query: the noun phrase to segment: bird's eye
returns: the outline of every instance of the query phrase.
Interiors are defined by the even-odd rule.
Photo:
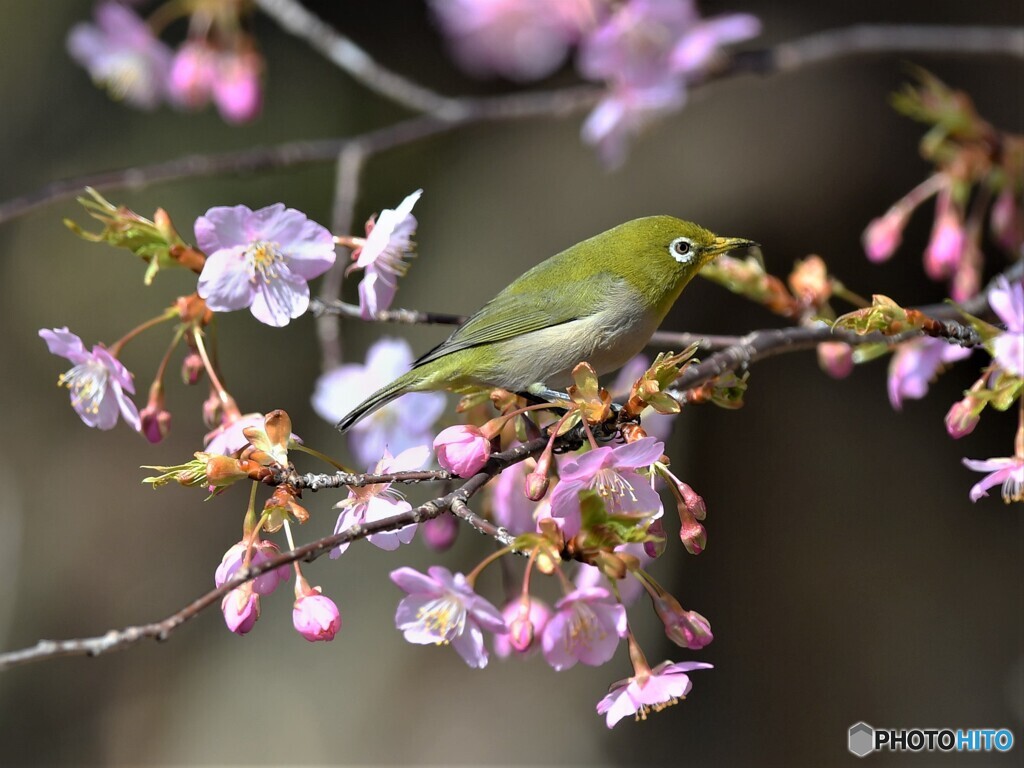
[[[669,249],[672,256],[676,261],[684,264],[689,263],[692,259],[692,252],[693,250],[691,242],[686,238],[677,238],[671,242]]]

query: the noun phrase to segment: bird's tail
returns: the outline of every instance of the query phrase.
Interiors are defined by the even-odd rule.
[[[386,386],[377,391],[353,409],[336,424],[336,428],[343,433],[363,418],[401,395],[414,390],[422,377],[422,373],[414,369],[401,376]]]

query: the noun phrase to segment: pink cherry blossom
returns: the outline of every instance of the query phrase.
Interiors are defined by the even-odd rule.
[[[524,492],[524,484],[526,476],[525,464],[520,462],[504,470],[490,485],[493,490],[491,498],[493,515],[496,523],[510,531],[514,536],[537,529],[534,514],[539,505],[527,498]]]
[[[204,41],[185,41],[175,53],[169,76],[168,85],[170,96],[176,105],[189,109],[199,109],[208,104],[212,94],[213,84],[217,78],[218,66],[218,52]]]
[[[890,401],[894,409],[901,410],[904,399],[922,399],[927,393],[930,383],[946,364],[967,358],[971,353],[970,349],[957,346],[936,338],[926,337],[902,343],[894,354],[890,363],[888,375],[888,392]]]
[[[264,427],[265,416],[261,413],[256,412],[237,416],[224,422],[206,435],[204,440],[206,453],[221,455],[232,455],[248,445],[249,441],[243,431],[248,428],[260,428]]]
[[[675,72],[686,74],[702,75],[704,71],[713,61],[722,46],[747,40],[758,36],[761,31],[761,22],[755,17],[748,14],[731,14],[724,16],[699,20],[688,27],[683,38],[676,43],[670,56],[671,66]]]
[[[581,563],[578,567],[574,579],[574,583],[577,589],[584,589],[606,587],[609,581],[597,567]],[[631,606],[644,592],[644,585],[630,572],[622,579],[618,580],[617,585],[620,602],[625,606]],[[641,568],[645,568],[655,559],[647,553],[643,544],[637,543],[632,543],[617,546],[614,551],[628,554],[637,558]]]
[[[111,429],[117,424],[119,414],[135,431],[141,430],[141,419],[137,407],[129,396],[135,392],[132,375],[119,360],[101,345],[95,345],[91,352],[86,351],[80,338],[65,327],[51,330],[41,329],[38,334],[46,343],[51,353],[69,360],[74,365],[58,378],[58,384],[69,388],[72,407],[87,426],[105,430]]]
[[[431,442],[433,425],[445,409],[446,399],[444,393],[409,393],[387,404],[354,425],[349,431],[349,445],[361,463],[367,465],[376,462],[383,454],[386,447],[395,453]],[[332,424],[337,423],[353,408],[381,387],[389,383],[409,369],[413,359],[412,349],[405,340],[385,337],[374,343],[367,352],[366,364],[345,364],[323,374],[316,382],[312,405],[317,414]]]
[[[470,667],[483,668],[488,664],[488,656],[483,640],[483,630],[498,634],[508,632],[505,623],[500,613],[489,601],[477,595],[461,573],[453,574],[443,566],[431,566],[426,575],[406,566],[391,572],[391,580],[408,594],[399,604],[395,619],[396,627],[403,632],[406,641],[417,644],[451,644]]]
[[[198,291],[211,310],[219,313],[249,307],[254,317],[270,326],[281,327],[305,312],[309,302],[308,281],[326,272],[335,261],[333,237],[327,229],[310,220],[303,213],[279,203],[254,211],[243,205],[211,208],[194,223],[198,247],[208,255],[198,282]]]
[[[974,502],[988,495],[988,489],[1002,483],[1002,496],[1005,503],[1017,501],[1024,501],[1024,458],[1018,457],[1002,457],[983,460],[963,459],[964,465],[973,471],[989,473],[983,479],[973,486],[970,492],[970,498]]]
[[[604,446],[588,451],[574,461],[566,462],[561,469],[561,479],[551,495],[551,517],[557,521],[568,539],[579,533],[581,523],[579,493],[585,490],[595,490],[602,497],[609,515],[635,517],[639,521],[644,518],[659,517],[663,511],[661,500],[648,481],[637,473],[636,469],[649,466],[660,459],[664,449],[664,443],[649,437],[631,443],[614,447]]]
[[[449,41],[455,58],[470,73],[477,76],[500,75],[516,81],[531,81],[547,76],[556,70],[566,58],[569,47],[584,30],[592,26],[603,4],[594,0],[454,0],[431,0],[430,5],[438,22]]]
[[[1011,284],[1005,277],[1000,276],[994,289],[990,291],[988,299],[991,306],[1006,326],[1006,330],[993,340],[995,361],[1006,371],[1015,376],[1024,377],[1024,283],[1019,280]]]
[[[947,186],[939,191],[936,202],[937,210],[930,241],[925,252],[924,259],[925,270],[929,277],[936,280],[942,280],[955,274],[960,266],[966,250],[967,238],[961,214],[953,201],[951,188]]]
[[[892,207],[882,216],[869,223],[862,236],[862,243],[869,260],[876,263],[884,262],[892,257],[902,241],[902,234],[908,220],[910,211],[907,206],[896,205]]]
[[[410,511],[412,506],[403,499],[399,491],[391,489],[391,482],[359,487],[349,487],[349,497],[334,506],[342,510],[337,520],[334,532],[339,533],[355,524],[375,521]],[[393,458],[386,450],[383,458],[370,470],[374,474],[388,474],[403,471],[420,470],[430,457],[430,451],[425,445],[408,449]],[[418,525],[412,524],[396,530],[368,535],[368,540],[377,547],[390,551],[397,549],[402,544],[411,543]],[[339,557],[350,545],[346,542],[331,550],[330,555],[332,559]]]
[[[349,269],[364,269],[364,276],[358,287],[362,317],[368,319],[390,307],[397,290],[397,278],[405,275],[408,268],[405,258],[414,252],[412,238],[417,226],[417,220],[410,212],[422,194],[422,190],[418,190],[405,198],[397,209],[383,209],[378,218],[367,222],[367,237],[365,243],[353,252],[354,263]]]
[[[626,636],[628,629],[625,608],[605,589],[598,586],[574,590],[555,604],[556,612],[545,627],[542,636],[542,648],[545,659],[557,671],[571,668],[578,662],[593,666],[602,665],[612,658],[621,638]]]
[[[215,573],[215,584],[218,588],[236,576],[244,561],[245,554],[248,547],[245,541],[241,541],[232,546],[225,553]],[[256,577],[252,582],[254,592],[259,595],[269,595],[283,582],[289,579],[291,569],[287,564]],[[254,567],[262,565],[281,553],[279,549],[272,541],[260,540],[255,545],[250,565]]]
[[[328,597],[319,593],[318,587],[308,593],[299,596],[294,603],[293,612],[293,624],[296,630],[306,639],[311,642],[333,640],[335,636],[341,627],[341,618],[337,605]]]
[[[142,109],[151,110],[160,105],[167,93],[166,81],[171,65],[172,51],[154,35],[147,24],[132,10],[119,2],[102,2],[95,9],[95,23],[79,23],[72,28],[67,39],[67,47],[72,58],[87,69],[95,82],[106,87],[112,97]]]
[[[216,76],[212,82],[212,91],[213,99],[221,116],[226,122],[235,124],[249,122],[258,116],[262,108],[262,97],[261,74],[263,66],[262,58],[256,51],[244,50],[239,52],[227,51],[218,55]]]
[[[433,441],[433,448],[437,455],[439,464],[444,468],[463,478],[471,477],[481,470],[490,457],[490,442],[484,435],[479,428],[472,425],[456,425],[442,430]]]
[[[692,687],[692,683],[686,673],[701,669],[710,669],[713,665],[699,662],[688,662],[674,663],[666,661],[653,669],[615,683],[610,687],[609,692],[597,705],[597,714],[606,715],[607,728],[613,728],[624,716],[635,715],[637,720],[645,719],[650,711],[660,711],[686,697]]]
[[[459,531],[459,523],[456,517],[450,513],[446,513],[426,521],[421,525],[422,540],[427,547],[436,552],[442,552],[451,548],[456,541]]]
[[[250,582],[232,590],[223,598],[221,608],[226,624],[231,632],[241,635],[248,633],[254,626],[260,615],[260,596],[254,592],[252,583]]]

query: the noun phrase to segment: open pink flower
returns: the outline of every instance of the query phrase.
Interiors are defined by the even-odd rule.
[[[974,471],[989,473],[983,479],[973,486],[970,492],[970,498],[974,502],[988,495],[988,489],[1002,483],[1002,496],[1005,503],[1017,501],[1024,501],[1024,459],[1017,457],[1002,457],[983,460],[963,459],[964,465]]]
[[[602,665],[612,658],[621,638],[626,636],[628,628],[625,608],[605,589],[598,586],[574,590],[555,604],[556,612],[544,628],[542,638],[542,648],[545,659],[557,671],[571,668],[578,662],[593,666]]]
[[[921,399],[926,395],[930,384],[946,364],[964,359],[971,355],[971,349],[957,346],[936,338],[926,337],[902,343],[891,358],[888,375],[888,392],[890,401],[894,409],[901,410],[904,399]]]
[[[365,243],[353,252],[354,263],[349,269],[364,269],[364,276],[358,287],[362,317],[368,319],[390,307],[397,289],[397,279],[407,272],[408,266],[404,259],[415,251],[412,238],[418,224],[411,211],[423,192],[419,189],[405,198],[396,209],[383,209],[375,221],[372,217],[366,224],[367,237]]]
[[[473,425],[454,425],[443,430],[434,438],[433,447],[441,466],[460,477],[466,478],[471,477],[481,470],[490,457],[490,442],[479,429]]]
[[[309,302],[308,281],[326,272],[335,261],[333,237],[327,229],[310,220],[303,213],[279,203],[254,211],[244,205],[211,208],[195,222],[195,232],[198,245],[208,256],[198,282],[198,292],[212,311],[219,312],[232,311],[249,307],[254,317],[270,326],[281,327],[305,312]]]
[[[650,711],[660,711],[686,697],[692,687],[692,683],[686,673],[701,669],[711,669],[711,664],[696,662],[673,663],[667,660],[651,670],[617,682],[610,687],[609,692],[597,705],[597,714],[606,715],[607,728],[611,728],[626,716],[635,715],[638,720],[645,719]]]
[[[1007,372],[1015,376],[1024,377],[1024,284],[1019,280],[1011,284],[1005,277],[999,276],[996,288],[990,291],[988,299],[992,308],[1006,325],[1006,330],[993,340],[995,361]]]
[[[408,594],[399,604],[395,619],[396,627],[402,631],[406,641],[417,644],[450,644],[471,667],[482,668],[488,664],[488,656],[483,640],[483,629],[496,634],[508,631],[500,613],[490,602],[476,594],[461,573],[453,574],[443,566],[431,566],[426,575],[406,566],[391,572],[391,580]]]
[[[141,421],[137,407],[128,395],[135,393],[132,375],[119,360],[101,345],[95,345],[91,351],[86,351],[80,338],[65,327],[51,330],[41,329],[38,334],[46,343],[51,353],[67,359],[74,365],[59,377],[58,384],[69,388],[72,407],[87,426],[107,430],[115,427],[119,415],[136,431],[141,430]]]
[[[658,517],[664,512],[660,498],[647,480],[636,472],[637,468],[647,467],[660,459],[664,449],[664,444],[648,436],[632,443],[614,447],[604,446],[588,451],[574,461],[566,462],[561,469],[561,480],[552,492],[550,514],[559,524],[568,539],[579,533],[581,523],[579,493],[585,490],[595,490],[601,495],[609,515],[636,517],[638,521],[651,517]]]
[[[366,465],[376,462],[387,447],[394,453],[431,442],[433,425],[445,409],[446,399],[444,393],[409,393],[387,404],[354,425],[349,431],[349,445],[362,464]],[[353,408],[375,391],[409,370],[413,359],[412,349],[405,340],[385,337],[374,343],[368,351],[365,364],[344,364],[325,373],[316,382],[312,405],[317,414],[332,424],[337,423]]]
[[[87,69],[95,82],[105,87],[112,97],[142,109],[151,110],[159,106],[166,94],[166,82],[171,65],[172,51],[154,35],[147,24],[132,10],[119,2],[102,2],[95,9],[95,24],[81,23],[74,26],[68,35],[67,47],[71,57]]]
[[[349,497],[334,506],[342,510],[336,522],[335,533],[339,533],[355,524],[376,521],[411,510],[411,505],[402,498],[399,492],[391,489],[391,482],[359,487],[349,487]],[[370,470],[375,474],[388,474],[403,471],[420,470],[431,454],[426,445],[408,449],[393,458],[386,450],[383,458]],[[418,525],[412,524],[395,531],[372,534],[367,538],[371,543],[382,549],[390,551],[397,549],[401,544],[411,543]],[[330,555],[332,559],[339,557],[350,545],[346,542],[331,550]]]

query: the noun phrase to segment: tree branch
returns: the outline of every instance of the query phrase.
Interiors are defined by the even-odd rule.
[[[377,521],[356,524],[336,534],[322,538],[281,554],[259,565],[246,569],[218,588],[210,591],[161,621],[111,630],[99,636],[58,641],[44,639],[31,647],[0,654],[0,671],[28,663],[64,656],[97,656],[111,651],[123,649],[144,639],[166,640],[174,630],[220,600],[232,590],[262,574],[297,561],[311,562],[340,545],[435,518],[450,509],[482,533],[493,536],[504,545],[509,545],[514,539],[506,529],[494,525],[469,511],[465,503],[494,476],[504,469],[542,451],[547,442],[547,438],[538,438],[506,451],[493,454],[483,469],[457,489],[403,513]]]

